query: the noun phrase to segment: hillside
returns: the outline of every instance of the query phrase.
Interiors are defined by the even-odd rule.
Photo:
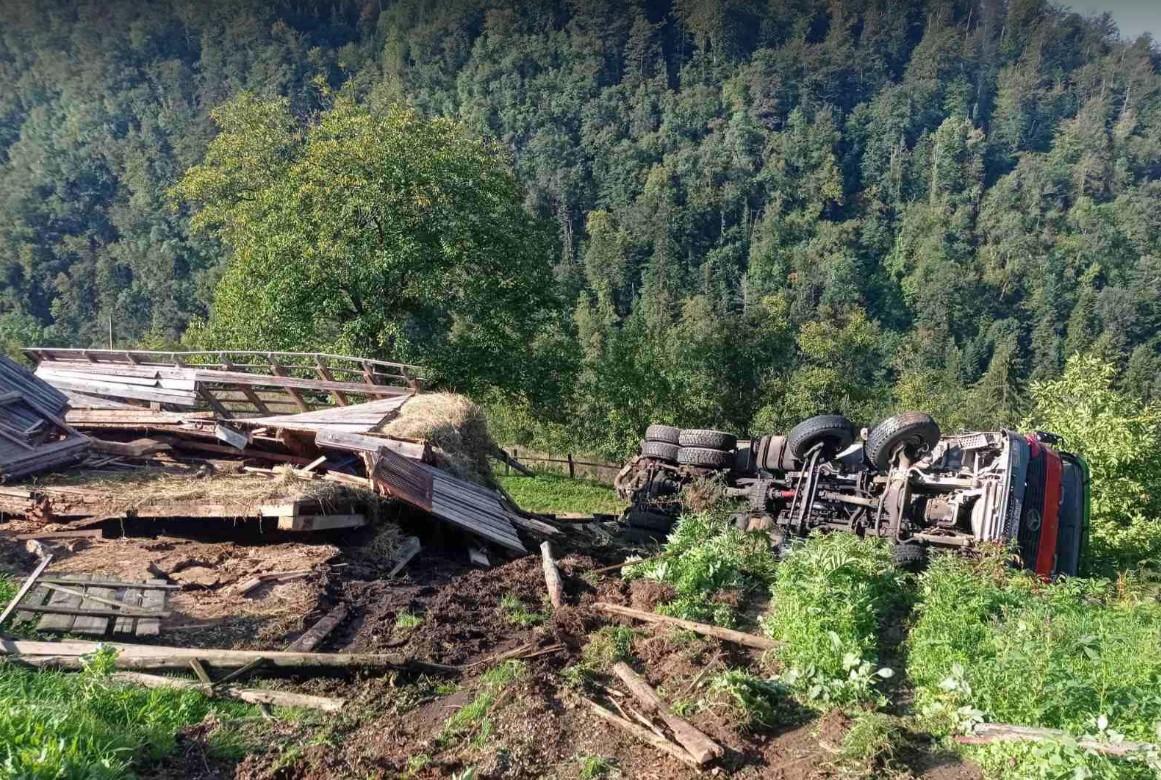
[[[890,408],[923,406],[951,427],[1020,420],[1026,383],[1057,376],[1074,352],[1096,352],[1116,362],[1121,389],[1146,401],[1161,395],[1161,285],[1161,55],[1151,40],[1121,41],[1108,19],[1086,19],[1035,0],[768,2],[456,2],[57,2],[0,5],[0,337],[7,347],[33,341],[77,345],[140,344],[176,343],[193,319],[205,316],[231,252],[211,236],[190,233],[189,212],[166,194],[203,156],[216,131],[209,112],[242,90],[284,99],[303,121],[331,106],[337,89],[378,114],[403,101],[427,116],[447,116],[508,148],[529,214],[556,235],[542,260],[555,270],[553,296],[533,343],[544,370],[513,378],[493,406],[504,435],[622,455],[649,420],[767,430],[831,408],[871,422]],[[300,346],[327,347],[330,333],[305,331]],[[397,358],[427,362],[422,345]]]

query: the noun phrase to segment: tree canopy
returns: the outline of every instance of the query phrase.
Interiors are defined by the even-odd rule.
[[[624,455],[650,419],[759,432],[817,411],[843,410],[866,423],[900,408],[928,407],[947,428],[1016,424],[1030,412],[1029,386],[1058,378],[1073,353],[1096,353],[1114,367],[1113,389],[1143,403],[1161,398],[1161,59],[1151,38],[1122,39],[1107,16],[1086,18],[1042,0],[641,0],[545,0],[235,2],[47,0],[0,9],[0,342],[98,345],[111,325],[116,344],[174,343],[201,319],[216,339],[328,344],[431,361],[451,383],[506,387],[492,402],[505,435]],[[424,173],[397,167],[412,154],[446,173],[502,159],[484,180],[497,196],[473,223],[481,192],[436,186],[445,215],[428,214],[407,188]],[[165,195],[193,167],[182,186],[190,206],[174,210]],[[469,245],[489,270],[461,276]],[[431,272],[399,284],[391,275],[410,263]],[[279,283],[304,311],[275,306]],[[524,293],[537,315],[509,317]],[[261,282],[249,296],[240,277],[248,267]],[[414,149],[389,141],[395,131],[415,134]],[[391,230],[419,223],[403,242],[374,226]],[[436,240],[446,220],[461,246]],[[448,138],[457,162],[432,148]],[[524,342],[506,363],[504,344]]]
[[[405,107],[374,114],[345,96],[304,127],[292,116],[287,100],[261,100],[244,93],[213,113],[221,131],[209,145],[204,162],[191,168],[173,190],[176,197],[193,207],[192,230],[220,240],[228,255],[207,322],[196,338],[217,348],[319,349],[371,356],[388,356],[423,364],[438,382],[466,389],[493,386],[522,391],[536,357],[529,345],[553,308],[550,231],[524,209],[522,190],[499,151],[445,118],[427,120]]]

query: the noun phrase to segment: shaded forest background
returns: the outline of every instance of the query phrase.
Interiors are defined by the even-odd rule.
[[[955,0],[940,2],[737,0],[368,2],[70,2],[0,3],[0,340],[6,350],[25,343],[105,346],[110,325],[117,346],[206,343],[205,319],[231,255],[219,238],[190,230],[191,207],[173,197],[173,186],[202,161],[217,131],[210,111],[242,93],[285,99],[290,113],[305,122],[333,109],[338,93],[377,117],[404,103],[423,116],[454,118],[469,135],[493,139],[506,151],[522,191],[530,235],[543,227],[545,276],[526,312],[510,295],[489,322],[526,319],[534,325],[513,369],[457,373],[453,355],[428,355],[421,338],[381,356],[428,362],[450,383],[488,400],[503,438],[620,455],[652,420],[756,431],[781,428],[817,411],[841,410],[868,424],[894,408],[925,408],[948,428],[1020,422],[1030,382],[1056,378],[1072,353],[1094,353],[1114,366],[1119,392],[1145,404],[1161,398],[1161,57],[1151,39],[1121,40],[1108,17],[1086,19],[1037,0]],[[330,348],[327,334],[303,332],[291,346]]]

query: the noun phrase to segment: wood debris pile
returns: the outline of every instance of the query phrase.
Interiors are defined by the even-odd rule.
[[[48,532],[59,535],[93,535],[106,520],[186,518],[257,521],[284,531],[318,531],[364,526],[374,517],[382,500],[397,499],[501,549],[516,553],[527,552],[517,529],[540,536],[554,536],[556,529],[525,516],[498,492],[438,468],[429,442],[382,433],[422,387],[422,373],[416,366],[320,353],[252,352],[171,352],[29,348],[24,354],[36,363],[35,376],[9,360],[0,365],[0,469],[6,483],[0,490],[0,513],[65,526]],[[50,471],[34,483],[11,484],[14,478]],[[62,474],[58,466],[87,458],[83,464]]]

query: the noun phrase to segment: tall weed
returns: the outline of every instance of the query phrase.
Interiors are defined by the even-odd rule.
[[[765,586],[773,580],[776,560],[767,534],[741,532],[720,513],[686,514],[679,519],[661,557],[624,568],[624,579],[644,578],[669,583],[676,591],[675,599],[659,608],[659,612],[687,619],[704,620],[727,626],[735,624],[738,611],[725,599],[718,598],[732,590],[747,591]]]
[[[940,734],[961,730],[980,720],[1064,729],[1070,733],[1157,742],[1161,725],[1161,602],[1127,582],[1073,579],[1048,586],[1029,574],[1005,566],[999,553],[979,561],[952,556],[937,558],[920,580],[922,598],[909,640],[909,674],[916,687],[916,702],[929,727]],[[1139,777],[1144,768],[1124,762],[1111,763],[1066,744],[1042,746],[994,746],[979,753],[996,777]],[[1040,755],[1040,762],[1008,761],[1012,756]]]
[[[889,549],[879,540],[864,540],[852,535],[840,533],[814,536],[793,550],[779,565],[774,583],[772,611],[763,622],[767,634],[783,643],[777,655],[787,668],[781,679],[799,691],[809,702],[847,704],[875,698],[874,685],[880,679],[892,676],[892,670],[877,668],[879,635],[884,618],[903,601],[904,577],[892,566]]]

